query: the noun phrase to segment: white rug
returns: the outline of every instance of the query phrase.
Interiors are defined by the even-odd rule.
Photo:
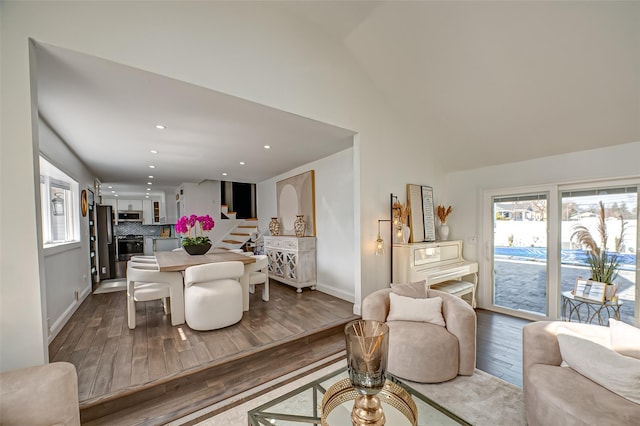
[[[97,289],[92,294],[99,294],[115,292],[122,291],[126,291],[126,279],[116,279],[114,280],[108,280],[102,281]]]
[[[479,426],[488,426],[507,425],[512,426],[525,425],[524,408],[522,389],[477,369],[473,376],[459,376],[453,380],[439,384],[422,384],[407,382],[407,384],[470,423]],[[344,358],[330,365],[252,399],[250,394],[278,386],[272,382],[220,403],[168,425],[175,426],[183,424],[234,403],[249,398],[249,400],[198,423],[197,426],[244,426],[248,424],[247,412],[303,385],[310,381],[328,374],[346,365]],[[300,373],[296,372],[277,381],[285,380]],[[419,419],[419,425],[427,425]],[[429,426],[437,425],[429,422]]]

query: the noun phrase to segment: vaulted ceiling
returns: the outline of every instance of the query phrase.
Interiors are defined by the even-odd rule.
[[[311,1],[307,2],[272,2],[273,7],[316,27],[352,55],[364,74],[398,115],[424,135],[425,142],[439,147],[439,155],[448,171],[475,168],[638,141],[640,138],[640,2],[363,2]],[[140,161],[153,162],[149,150],[158,149],[173,166],[169,180],[223,179],[221,172],[229,170],[229,180],[256,182],[349,147],[351,132],[166,78],[43,45],[38,89],[43,116],[104,180],[136,183]],[[185,153],[204,152],[209,159],[207,172],[189,162]],[[91,109],[78,107],[78,99],[91,99]],[[165,123],[169,130],[162,133],[152,126]],[[267,143],[275,147],[267,153],[261,147]],[[239,167],[240,160],[252,167]],[[308,143],[298,143],[302,134]]]

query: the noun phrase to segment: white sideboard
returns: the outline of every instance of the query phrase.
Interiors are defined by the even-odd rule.
[[[299,238],[292,236],[264,236],[264,248],[269,260],[269,277],[276,280],[297,288],[297,292],[302,292],[302,287],[310,287],[315,291],[316,279],[316,237],[305,237]]]

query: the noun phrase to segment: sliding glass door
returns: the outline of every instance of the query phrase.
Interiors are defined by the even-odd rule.
[[[548,212],[547,193],[534,193],[497,196],[492,197],[493,215],[493,266],[493,306],[545,316],[548,312],[548,281],[547,258]]]
[[[638,201],[636,185],[595,189],[562,190],[561,195],[561,292],[572,291],[578,277],[587,279],[592,278],[592,270],[588,263],[587,252],[597,250],[606,251],[606,261],[603,266],[605,270],[615,261],[617,272],[611,280],[615,287],[619,302],[623,302],[620,308],[620,320],[634,324],[636,293],[636,266]],[[596,282],[605,278],[595,277]]]

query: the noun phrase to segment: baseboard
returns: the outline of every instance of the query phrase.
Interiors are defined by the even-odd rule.
[[[349,292],[332,287],[321,283],[316,283],[316,289],[322,292],[338,298],[347,301],[351,303],[355,303],[354,300],[355,298],[352,292]]]

